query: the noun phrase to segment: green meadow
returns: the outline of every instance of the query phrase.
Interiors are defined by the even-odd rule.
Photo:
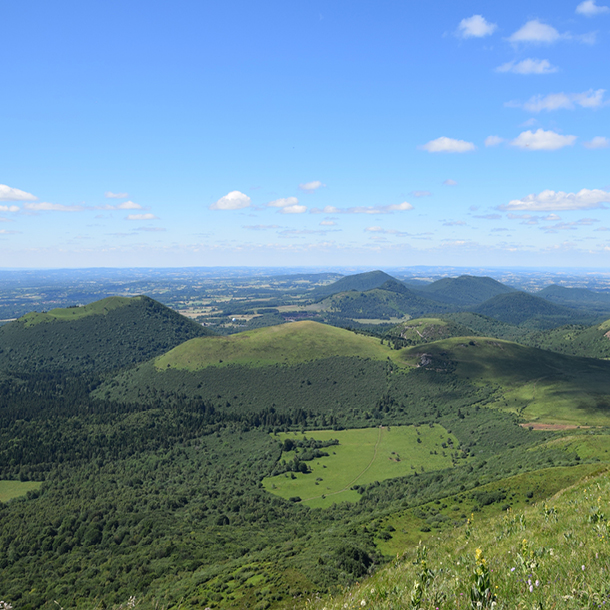
[[[25,482],[10,480],[0,480],[0,502],[6,502],[12,499],[26,495],[28,491],[31,491],[39,489],[42,483],[40,482],[30,482],[32,481]]]
[[[299,497],[302,502],[313,508],[324,508],[340,502],[356,502],[361,496],[351,487],[403,476],[450,467],[453,462],[451,455],[459,448],[459,441],[440,425],[428,426],[399,426],[344,430],[340,431],[324,430],[304,432],[277,433],[277,438],[282,441],[289,438],[297,439],[305,437],[323,441],[337,439],[339,444],[323,448],[329,455],[306,462],[312,471],[306,474],[289,472],[263,479],[263,485],[267,491],[287,499]],[[280,461],[290,462],[295,456],[295,451],[283,452]]]

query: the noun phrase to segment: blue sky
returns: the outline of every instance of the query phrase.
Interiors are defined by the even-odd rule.
[[[373,266],[446,265],[607,267],[610,262],[610,0],[501,2],[407,1],[346,2],[60,1],[0,2],[2,24],[0,120],[0,267],[179,266],[224,265],[368,265]]]

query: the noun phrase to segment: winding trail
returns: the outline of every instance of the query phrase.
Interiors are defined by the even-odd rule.
[[[368,465],[349,483],[343,488],[337,491],[308,498],[301,501],[305,502],[315,499],[323,498],[321,497],[323,496],[327,497],[336,495],[348,490],[356,483],[358,479],[362,477],[371,467],[375,461],[377,456],[378,449],[381,441],[382,435],[382,431],[388,429],[379,425],[379,431],[377,440],[374,449],[373,457],[371,459]]]

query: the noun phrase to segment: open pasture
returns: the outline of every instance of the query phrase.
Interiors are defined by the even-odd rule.
[[[29,481],[25,482],[10,480],[0,480],[0,502],[5,502],[18,497],[26,495],[28,491],[32,491],[40,488],[42,482],[35,482]]]
[[[440,425],[428,426],[399,426],[344,430],[340,431],[327,430],[304,432],[305,437],[323,441],[337,439],[340,444],[324,448],[329,455],[306,462],[312,471],[306,474],[290,472],[263,479],[263,485],[268,491],[285,498],[300,497],[302,502],[312,507],[323,508],[342,501],[356,502],[360,496],[352,487],[397,477],[412,475],[423,470],[430,471],[449,467],[453,464],[451,454],[458,450],[459,441]],[[304,438],[302,433],[278,433],[279,440]],[[281,460],[288,462],[294,458],[295,452],[282,453]]]

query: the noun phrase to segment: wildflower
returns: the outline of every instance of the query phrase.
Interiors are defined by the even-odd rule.
[[[582,571],[585,571],[585,565],[582,565],[581,567]]]
[[[366,605],[366,601],[363,599],[362,598],[360,605],[362,607],[364,607]]]
[[[534,585],[530,585],[529,587],[529,591],[532,592],[533,592],[534,587],[532,586]]]
[[[537,579],[535,582],[535,586],[538,587],[539,587],[540,583],[541,582]]]

